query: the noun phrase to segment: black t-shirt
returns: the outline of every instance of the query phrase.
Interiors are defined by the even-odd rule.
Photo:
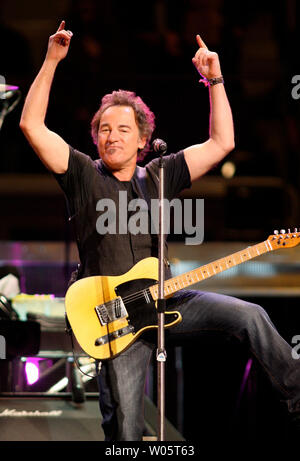
[[[150,256],[158,256],[158,237],[157,232],[144,232],[128,231],[130,218],[136,211],[128,211],[127,204],[134,199],[138,199],[143,202],[144,206],[136,208],[141,219],[135,222],[137,231],[141,221],[150,223],[147,230],[151,230],[151,199],[158,199],[159,189],[159,160],[155,159],[150,162],[144,168],[137,166],[131,181],[120,182],[105,166],[101,159],[94,161],[88,156],[70,147],[70,153],[67,173],[54,175],[66,195],[70,212],[70,220],[74,222],[77,242],[82,269],[80,276],[101,275],[119,275],[125,273],[140,260]],[[170,154],[164,158],[165,199],[171,200],[183,189],[190,187],[191,183],[189,171],[182,150],[176,154]]]

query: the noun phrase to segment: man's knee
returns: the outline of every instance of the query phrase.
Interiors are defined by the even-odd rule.
[[[256,334],[267,324],[271,324],[269,317],[265,310],[261,306],[257,304],[244,301],[241,306],[241,310],[240,325],[241,331],[247,334],[247,337],[251,332]]]

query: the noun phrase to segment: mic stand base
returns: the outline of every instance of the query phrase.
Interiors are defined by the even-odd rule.
[[[157,375],[158,383],[157,381],[158,391],[158,440],[163,442],[165,439],[165,364],[167,355],[166,351],[164,347],[164,332],[162,335],[160,332],[164,331],[164,322],[165,313],[158,313],[158,334],[160,338],[158,342],[157,355],[156,353],[157,365]]]

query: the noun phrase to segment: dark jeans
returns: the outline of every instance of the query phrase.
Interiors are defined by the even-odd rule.
[[[167,310],[175,309],[181,312],[182,322],[168,330],[168,336],[175,344],[177,339],[199,335],[203,332],[222,332],[239,340],[257,360],[286,405],[289,412],[300,411],[300,362],[292,357],[291,348],[287,342],[280,336],[266,312],[258,305],[250,303],[228,296],[211,293],[186,290],[167,301]],[[136,341],[129,349],[113,360],[103,362],[99,378],[100,406],[106,440],[122,440],[133,441],[142,439],[144,424],[144,410],[143,405],[145,381],[147,370],[152,353],[154,345],[141,339]]]

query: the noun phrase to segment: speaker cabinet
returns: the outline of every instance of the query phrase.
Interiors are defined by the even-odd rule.
[[[0,397],[0,441],[104,441],[104,434],[101,425],[102,420],[97,398],[87,399],[81,404],[75,404],[70,398],[62,397],[47,397],[43,396],[27,397]]]

